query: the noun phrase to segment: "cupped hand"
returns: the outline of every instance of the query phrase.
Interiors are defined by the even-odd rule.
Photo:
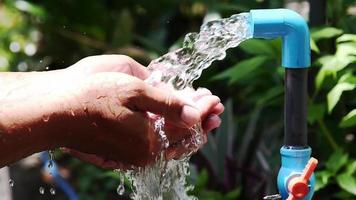
[[[77,74],[75,84],[68,92],[73,97],[69,106],[68,118],[71,122],[66,131],[70,136],[65,146],[66,151],[79,158],[106,168],[129,168],[133,166],[144,166],[153,162],[160,151],[162,146],[159,136],[155,131],[153,125],[154,118],[149,113],[163,116],[166,121],[165,131],[170,143],[167,159],[176,158],[188,150],[178,144],[183,140],[187,140],[192,136],[190,129],[194,124],[201,123],[204,134],[219,126],[221,121],[219,117],[224,108],[217,96],[212,95],[209,90],[201,88],[196,91],[190,91],[184,99],[181,93],[151,86],[143,81],[149,76],[149,70],[127,56],[113,55],[104,55],[102,56],[94,56],[83,59],[67,69],[68,74]]]

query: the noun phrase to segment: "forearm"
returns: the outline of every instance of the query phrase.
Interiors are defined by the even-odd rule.
[[[55,121],[56,115],[60,110],[62,105],[58,102],[58,94],[62,93],[56,90],[60,71],[56,72],[39,72],[17,73],[0,73],[0,167],[6,165],[29,155],[33,153],[56,147],[63,139],[59,137],[61,133],[56,133],[56,126],[58,126]]]

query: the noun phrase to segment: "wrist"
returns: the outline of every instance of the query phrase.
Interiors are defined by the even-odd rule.
[[[11,154],[17,154],[25,156],[35,152],[41,151],[58,147],[62,145],[66,141],[64,137],[60,132],[58,128],[58,118],[66,107],[65,100],[68,96],[61,85],[66,77],[67,78],[65,71],[57,70],[58,71],[44,72],[12,73],[0,74],[0,82],[7,82],[1,85],[0,97],[0,137],[4,140],[0,140],[2,147],[1,149],[7,151]]]

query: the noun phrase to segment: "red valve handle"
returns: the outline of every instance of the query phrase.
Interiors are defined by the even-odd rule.
[[[288,185],[289,195],[287,199],[288,200],[297,200],[303,198],[308,195],[309,190],[308,186],[308,182],[318,163],[318,160],[312,157],[308,162],[301,175],[302,176],[292,178],[289,182]]]

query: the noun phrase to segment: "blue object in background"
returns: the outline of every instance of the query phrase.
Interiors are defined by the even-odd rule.
[[[43,169],[50,174],[51,174],[54,181],[54,182],[58,188],[62,190],[68,198],[70,200],[79,200],[79,199],[75,191],[74,190],[66,180],[60,175],[56,162],[53,160],[51,161],[48,152],[42,152],[40,155],[40,157],[43,163]],[[52,166],[50,167],[49,163],[52,162]]]

